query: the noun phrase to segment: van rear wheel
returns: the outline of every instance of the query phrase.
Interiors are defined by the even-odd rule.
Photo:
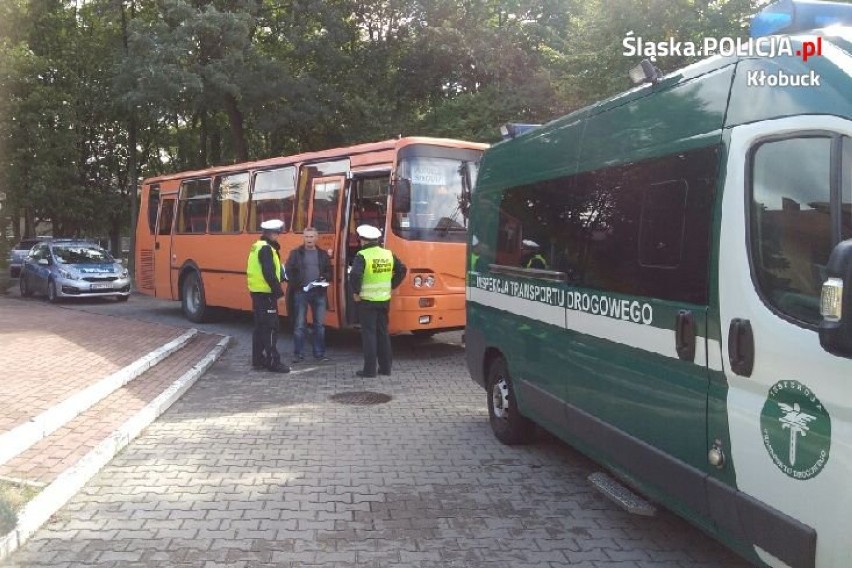
[[[534,423],[520,414],[517,405],[514,388],[505,359],[499,358],[491,363],[488,373],[487,402],[491,427],[498,440],[506,445],[519,445],[531,442],[535,433]]]

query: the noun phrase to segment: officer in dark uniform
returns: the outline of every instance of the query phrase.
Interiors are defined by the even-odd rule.
[[[377,372],[383,375],[391,375],[392,355],[390,337],[388,331],[389,307],[392,289],[397,288],[406,275],[407,268],[392,252],[380,246],[378,242],[381,236],[380,230],[370,225],[361,225],[357,229],[362,248],[354,257],[350,278],[354,299],[358,304],[364,362],[363,370],[355,372],[358,377],[375,377]]]
[[[284,296],[281,286],[283,274],[279,251],[278,235],[284,230],[284,223],[280,220],[271,220],[261,223],[262,235],[252,246],[247,259],[247,284],[251,295],[254,318],[254,326],[252,346],[252,367],[256,370],[265,370],[277,373],[290,373],[290,368],[282,363],[277,347],[277,338],[279,327],[278,300]]]

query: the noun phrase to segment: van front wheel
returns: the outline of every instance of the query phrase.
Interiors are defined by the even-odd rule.
[[[534,434],[534,424],[528,419],[521,415],[518,409],[513,384],[509,375],[507,365],[504,359],[500,358],[492,362],[489,368],[488,377],[487,399],[490,422],[493,432],[499,441],[508,445],[526,444],[532,441]]]

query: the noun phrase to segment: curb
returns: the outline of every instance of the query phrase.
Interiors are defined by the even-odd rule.
[[[190,329],[177,338],[147,354],[129,365],[76,393],[26,422],[5,433],[0,435],[0,465],[4,464],[16,456],[22,453],[100,401],[128,383],[182,347],[198,333],[198,329]]]
[[[16,527],[8,534],[0,538],[0,561],[5,559],[25,542],[57,511],[66,503],[121,450],[126,446],[185,393],[196,381],[221,355],[231,340],[231,336],[224,336],[209,353],[173,383],[163,392],[88,453],[76,464],[61,474],[49,485],[26,505],[19,515]]]

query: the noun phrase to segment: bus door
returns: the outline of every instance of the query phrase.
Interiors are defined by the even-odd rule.
[[[387,207],[390,178],[390,170],[371,170],[367,172],[360,172],[354,175],[351,181],[343,211],[341,231],[340,253],[341,257],[341,288],[339,296],[345,308],[345,324],[351,326],[358,323],[357,305],[352,296],[348,270],[360,248],[360,241],[355,229],[361,224],[370,224],[384,231],[387,224]]]
[[[342,317],[338,308],[338,295],[342,282],[344,269],[341,265],[342,261],[339,254],[341,234],[340,228],[343,224],[342,195],[346,186],[346,179],[344,175],[327,176],[311,179],[311,187],[312,203],[309,218],[309,225],[315,228],[318,233],[317,246],[330,254],[333,274],[331,284],[327,291],[328,307],[326,322],[333,327],[340,327]]]
[[[176,200],[176,194],[162,196],[157,221],[157,225],[154,237],[154,297],[173,299],[172,288],[172,272],[171,268],[172,262],[171,256],[172,232]]]
[[[837,243],[852,238],[852,122],[828,116],[804,116],[740,126],[732,130],[723,204],[718,266],[722,364],[727,385],[725,404],[730,436],[728,453],[738,492],[729,493],[737,506],[736,514],[764,528],[746,535],[763,561],[777,566],[767,553],[791,566],[813,565],[814,555],[826,566],[848,565],[849,512],[852,502],[849,486],[852,460],[852,398],[850,388],[852,359],[828,353],[820,344],[818,329],[821,322],[820,297],[830,254]],[[717,497],[721,506],[732,507]],[[762,502],[771,508],[753,506]]]

